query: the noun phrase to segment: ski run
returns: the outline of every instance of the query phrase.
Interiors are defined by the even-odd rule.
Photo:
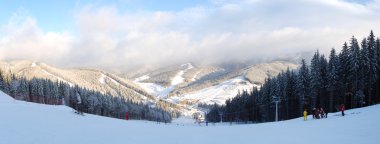
[[[378,105],[346,111],[347,115],[343,117],[338,113],[330,113],[328,119],[313,120],[310,115],[308,121],[303,121],[303,117],[285,121],[245,125],[241,124],[218,123],[214,124],[210,123],[208,126],[195,124],[190,120],[185,118],[176,119],[171,123],[166,124],[147,121],[131,120],[127,121],[88,114],[81,115],[75,114],[73,109],[65,106],[57,106],[38,104],[15,100],[0,91],[0,144],[81,144],[152,144],[156,143],[161,144],[265,144],[363,144],[376,144],[380,131],[380,105]]]

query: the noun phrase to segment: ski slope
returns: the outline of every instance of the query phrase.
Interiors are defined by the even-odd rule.
[[[166,87],[164,87],[160,85],[153,83],[144,83],[140,81],[142,81],[150,78],[149,75],[145,75],[135,79],[134,82],[147,92],[152,95],[162,98],[163,98],[167,97],[170,92],[174,89],[174,86]]]
[[[376,144],[380,141],[378,138],[380,131],[380,105],[347,111],[347,116],[343,117],[337,113],[329,114],[329,119],[303,121],[301,118],[274,123],[254,124],[247,125],[211,124],[207,127],[203,125],[201,126],[190,123],[184,124],[173,123],[171,124],[157,124],[154,122],[132,120],[128,121],[109,118],[86,114],[82,116],[75,114],[72,109],[64,106],[54,106],[31,103],[14,100],[0,91],[0,144],[75,144],[79,143],[94,144],[200,144],[289,144]]]
[[[251,91],[253,87],[257,87],[259,86],[250,83],[249,81],[245,80],[243,76],[241,76],[226,81],[217,85],[206,88],[201,90],[186,94],[180,97],[176,96],[175,97],[171,97],[167,100],[177,104],[179,101],[186,100],[193,100],[199,102],[197,103],[202,103],[212,105],[216,103],[217,104],[221,105],[225,104],[225,101],[236,96],[239,92],[239,91],[242,92],[244,90]]]
[[[149,74],[139,77],[134,80],[134,82],[150,94],[151,94],[160,98],[166,98],[176,87],[178,85],[182,83],[183,83],[185,78],[183,76],[187,70],[193,69],[194,67],[191,63],[181,64],[180,68],[181,68],[184,70],[179,70],[179,71],[171,80],[171,85],[167,87],[162,86],[154,83],[144,83],[140,81],[142,81],[150,78]],[[183,69],[184,67],[185,69]]]

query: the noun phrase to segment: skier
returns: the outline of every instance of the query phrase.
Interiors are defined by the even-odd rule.
[[[321,106],[320,111],[321,118],[325,118],[325,112],[323,108]]]
[[[316,108],[313,108],[312,111],[313,119],[317,118],[316,117]]]
[[[320,110],[318,109],[315,110],[315,115],[316,119],[320,119]]]
[[[327,118],[328,114],[328,109],[325,109],[325,118]]]
[[[83,113],[81,109],[81,98],[79,93],[77,91],[76,96],[76,108],[77,112],[76,113],[83,115]]]
[[[304,117],[304,121],[307,121],[307,109],[305,109],[303,113]]]
[[[126,114],[125,118],[128,122],[129,118],[129,113],[127,111]]]
[[[344,113],[345,109],[345,105],[343,103],[340,108],[342,115],[342,116],[346,115]]]

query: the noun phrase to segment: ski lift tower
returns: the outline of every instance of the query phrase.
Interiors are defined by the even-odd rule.
[[[282,101],[281,100],[278,96],[272,96],[272,102],[274,102],[276,106],[275,119],[276,123],[278,120],[278,103]]]
[[[223,112],[221,111],[219,111],[220,119],[220,123],[223,123]]]

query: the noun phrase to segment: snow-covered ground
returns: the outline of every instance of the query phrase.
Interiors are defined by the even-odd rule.
[[[134,144],[151,144],[155,143],[176,144],[261,144],[355,144],[376,144],[380,141],[378,138],[380,131],[380,105],[346,111],[347,116],[343,117],[336,113],[331,113],[327,119],[303,121],[302,118],[279,122],[274,122],[261,124],[239,125],[218,124],[206,126],[201,126],[191,123],[182,124],[178,123],[166,124],[157,124],[154,122],[132,120],[128,121],[109,118],[86,114],[82,116],[75,114],[72,109],[64,106],[53,106],[17,101],[0,92],[0,144],[71,144],[75,143],[102,144],[123,144],[127,143]]]

